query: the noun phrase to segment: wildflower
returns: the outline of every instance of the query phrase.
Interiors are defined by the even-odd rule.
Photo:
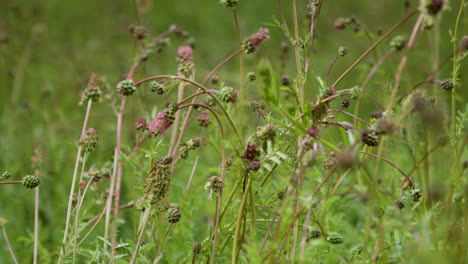
[[[98,79],[96,74],[92,73],[89,79],[87,87],[82,93],[80,102],[79,104],[81,105],[86,102],[90,100],[93,102],[101,101],[102,95],[101,91],[98,85]]]
[[[220,193],[222,190],[224,186],[224,184],[220,177],[216,176],[212,176],[206,184],[205,187],[205,189],[210,190],[210,194],[213,193]]]
[[[201,251],[202,247],[201,243],[197,241],[198,242],[195,242],[192,246],[192,251],[193,255],[198,255]]]
[[[169,167],[173,160],[171,156],[167,156],[160,159],[153,164],[149,174],[146,180],[145,191],[144,190],[146,200],[152,204],[156,204],[160,202],[166,195],[169,189],[171,182]]]
[[[447,79],[448,80],[444,80],[439,83],[443,90],[447,91],[451,91],[454,87],[454,85],[452,81]]]
[[[289,86],[290,84],[290,80],[289,76],[285,75],[282,75],[280,81],[281,81],[281,85],[285,86]]]
[[[117,86],[117,91],[119,95],[123,96],[127,96],[131,95],[136,91],[136,87],[134,84],[133,80],[129,79],[125,79],[127,80],[120,81]]]
[[[215,75],[214,75],[210,77],[210,82],[214,85],[218,84],[219,82],[219,77]]]
[[[315,139],[318,139],[320,136],[320,131],[318,127],[314,125],[312,126],[307,130],[307,134],[311,137]]]
[[[98,143],[98,137],[95,129],[93,128],[88,128],[85,133],[80,139],[79,142],[80,146],[83,148],[84,152],[92,152],[96,147]]]
[[[362,142],[366,145],[367,145],[371,147],[377,146],[379,143],[379,139],[377,135],[374,131],[363,131],[361,137],[362,135]]]
[[[340,103],[340,106],[343,108],[348,108],[350,105],[350,99],[348,98],[343,99]]]
[[[174,112],[169,110],[170,109],[166,109],[164,110],[159,112],[155,118],[154,118],[149,127],[149,129],[155,137],[156,136],[163,136],[163,135],[171,126],[175,119]]]
[[[180,46],[177,51],[178,57],[178,61],[183,61],[192,60],[192,52],[193,54],[192,47],[190,46]]]
[[[220,0],[219,4],[220,3],[221,5],[225,5],[224,6],[233,8],[237,6],[238,0]]]
[[[405,206],[405,202],[402,200],[397,200],[395,204],[396,204],[396,205],[399,209],[403,209]]]
[[[139,131],[146,131],[148,129],[148,125],[146,119],[143,117],[139,117],[135,125],[135,128]]]
[[[247,171],[258,171],[260,168],[260,162],[257,160],[252,160],[248,166]]]
[[[397,51],[399,51],[403,49],[406,45],[406,41],[405,37],[401,35],[397,35],[391,40],[390,45],[391,47]]]
[[[439,13],[442,9],[444,5],[444,1],[442,0],[430,0],[430,2],[426,4],[426,8],[427,12],[431,15],[435,15]]]
[[[7,180],[11,177],[11,173],[8,171],[3,172],[0,176],[0,181]]]
[[[133,25],[133,24],[128,27],[128,28],[130,32],[133,36],[135,39],[140,40],[145,39],[147,35],[147,31],[146,27],[145,27],[141,25]]]
[[[246,150],[245,150],[243,155],[243,159],[247,161],[252,161],[257,159],[260,154],[260,153],[257,149],[255,144],[251,143],[248,143],[247,146]]]
[[[307,241],[311,241],[309,240],[320,238],[321,234],[320,230],[312,229],[311,231],[310,229],[307,235]]]
[[[343,238],[340,234],[335,232],[331,232],[327,237],[327,241],[333,244],[339,244],[343,243]]]
[[[338,54],[343,57],[344,56],[349,52],[348,48],[346,47],[340,47],[338,51]]]
[[[151,91],[154,92],[159,95],[163,95],[165,94],[167,89],[166,86],[162,83],[155,81],[151,81],[149,85]]]
[[[225,86],[220,90],[219,95],[221,101],[228,103],[235,103],[237,99],[238,94],[237,93],[232,87]]]
[[[247,75],[247,77],[251,82],[256,80],[256,76],[255,72],[249,72]]]
[[[174,224],[180,221],[181,215],[181,210],[179,206],[175,205],[171,205],[168,210],[166,214],[166,217],[169,223]]]
[[[201,113],[201,115],[197,118],[198,122],[201,127],[208,127],[211,123],[211,122],[208,111],[205,111]]]
[[[269,34],[269,30],[264,28],[260,28],[258,32],[243,41],[242,46],[243,50],[248,54],[252,53],[260,46],[262,42],[269,39],[270,38]]]
[[[40,185],[40,178],[36,176],[32,175],[28,175],[24,177],[23,178],[23,183],[24,187],[32,189],[35,188]]]

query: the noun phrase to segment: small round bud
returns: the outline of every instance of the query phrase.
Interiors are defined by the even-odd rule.
[[[405,204],[403,200],[397,200],[395,204],[396,204],[396,205],[400,210],[404,208],[405,206]]]
[[[448,80],[444,80],[440,82],[440,86],[441,86],[443,90],[447,91],[451,91],[454,87],[454,85],[452,81],[447,79]]]
[[[316,126],[315,125],[311,126],[307,131],[307,134],[311,137],[315,139],[318,139],[320,136],[320,129]]]
[[[364,131],[362,134],[362,142],[366,145],[367,145],[371,147],[377,146],[379,143],[379,139],[377,135],[374,131]]]
[[[209,189],[211,192],[216,193],[220,193],[222,190],[224,186],[224,184],[220,177],[216,176],[212,176],[206,184],[205,187],[205,189]]]
[[[402,50],[406,45],[406,41],[405,37],[401,35],[397,35],[391,40],[390,45],[392,48],[398,51]]]
[[[348,48],[346,47],[340,47],[338,51],[338,54],[343,57],[344,56],[349,52]]]
[[[320,238],[321,234],[320,230],[312,229],[314,230],[309,230],[308,234],[307,235],[307,241],[309,241],[313,239],[317,239]]]
[[[208,111],[205,111],[201,113],[201,115],[197,118],[198,122],[201,127],[208,127],[211,123],[211,122]]]
[[[289,76],[285,75],[282,75],[281,78],[281,85],[285,86],[289,86],[290,84],[290,80]]]
[[[169,223],[173,224],[178,223],[181,217],[181,212],[180,207],[172,205],[168,210],[166,213],[166,217]]]
[[[118,83],[117,87],[117,91],[119,95],[123,96],[127,96],[131,95],[136,91],[136,87],[134,84],[133,80],[129,79],[127,79]]]
[[[226,86],[222,88],[219,93],[219,98],[220,96],[221,101],[228,103],[235,103],[237,99],[237,92],[231,87]]]
[[[84,152],[92,152],[96,147],[98,143],[98,137],[95,129],[93,128],[88,128],[85,133],[80,139],[79,141],[79,145],[83,148]]]
[[[233,8],[237,6],[238,0],[220,0],[220,2],[219,3],[224,6],[227,7]]]
[[[198,242],[195,242],[192,246],[192,254],[194,255],[198,255],[201,251],[202,247],[201,243],[197,241]]]
[[[251,161],[247,169],[247,171],[258,171],[260,169],[261,165],[259,161],[258,160],[254,160],[252,161]]]
[[[11,176],[11,173],[7,171],[3,172],[0,176],[0,181],[4,180],[8,180]]]
[[[28,175],[24,177],[23,178],[23,183],[24,187],[32,189],[35,188],[40,185],[40,178],[36,176],[32,175]]]
[[[428,4],[426,5],[426,9],[429,14],[433,15],[437,15],[442,9],[444,5],[444,1],[442,0],[430,0]]]
[[[333,244],[341,244],[345,241],[343,241],[343,237],[339,234],[335,232],[332,232],[328,235],[327,240],[327,241]]]
[[[149,85],[151,91],[154,92],[159,95],[164,95],[166,93],[166,89],[165,85],[161,83],[156,81],[151,81]]]
[[[348,98],[343,99],[340,103],[340,106],[343,108],[348,108],[350,105],[350,99]]]
[[[210,80],[211,84],[215,85],[219,83],[219,81],[220,81],[218,76],[214,75],[210,77]]]
[[[468,51],[468,36],[464,36],[461,40],[460,43],[460,47],[461,51]]]
[[[249,80],[250,82],[251,80],[251,82],[256,80],[256,76],[255,72],[249,72],[247,75],[247,76]]]
[[[148,124],[145,118],[144,117],[140,117],[137,121],[135,125],[135,128],[139,131],[146,131],[148,128]]]

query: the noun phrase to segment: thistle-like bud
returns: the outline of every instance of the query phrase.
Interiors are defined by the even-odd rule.
[[[127,79],[119,82],[117,86],[117,91],[119,95],[124,96],[129,96],[133,94],[136,90],[136,86],[134,84],[133,80],[129,79]]]
[[[40,185],[40,178],[36,176],[32,175],[27,175],[23,177],[23,183],[24,187],[32,189],[35,188]]]
[[[98,143],[98,137],[95,129],[93,128],[88,128],[85,133],[80,139],[79,142],[80,146],[82,147],[85,152],[93,152],[96,147]]]

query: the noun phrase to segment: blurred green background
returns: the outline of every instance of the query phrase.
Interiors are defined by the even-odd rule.
[[[105,78],[111,87],[124,77],[138,51],[138,45],[128,31],[129,24],[142,24],[148,28],[148,39],[166,30],[171,24],[177,24],[196,38],[195,58],[197,79],[202,79],[218,62],[237,49],[238,41],[231,10],[221,6],[215,1],[152,1],[148,0],[130,1],[90,0],[74,1],[41,0],[33,1],[0,0],[0,171],[11,171],[14,179],[21,179],[24,175],[32,174],[31,158],[36,147],[41,146],[44,151],[43,175],[41,187],[40,232],[42,250],[57,250],[62,235],[68,194],[76,151],[76,144],[81,128],[85,107],[78,105],[81,92],[85,87],[90,73],[94,72]],[[364,0],[358,1],[334,0],[325,2],[320,18],[312,70],[323,76],[340,46],[348,46],[350,54],[338,62],[331,75],[332,81],[371,44],[362,32],[356,33],[350,28],[343,31],[334,30],[335,18],[356,15],[374,34],[379,30],[387,30],[407,13],[402,0]],[[16,253],[25,263],[32,254],[31,237],[33,226],[34,191],[17,186],[1,185],[0,190],[0,214],[9,220],[7,230]],[[269,27],[272,37],[254,56],[245,56],[246,72],[254,71],[259,58],[268,57],[279,70],[280,43],[286,39],[279,29],[269,26],[278,15],[276,1],[266,0],[246,1],[240,0],[238,11],[242,37],[247,37],[262,27]],[[419,35],[402,84],[408,86],[422,81],[430,74],[432,66],[431,54],[438,44],[441,61],[451,54],[452,50],[448,31],[455,18],[454,10],[444,13],[439,37],[432,31]],[[115,116],[107,103],[95,104],[90,122],[90,127],[96,127],[100,136],[100,146],[89,163],[111,159],[115,140]],[[165,100],[140,94],[138,98],[132,98],[125,115],[124,145],[131,146],[135,136],[133,125],[135,120],[153,107],[161,108]],[[138,77],[167,73],[175,73],[177,69],[175,58],[177,46],[184,43],[174,38],[169,47],[146,63],[138,73]],[[221,69],[219,75],[235,84],[238,80],[238,60],[234,60]],[[349,88],[361,82],[363,75],[351,74],[339,88]],[[0,238],[0,263],[9,263],[9,255],[3,238]],[[306,1],[297,1],[300,8],[301,25],[306,25]],[[285,73],[295,73],[293,54],[290,50]],[[291,28],[289,1],[283,1],[285,14]],[[395,64],[377,74],[392,77]],[[414,18],[397,32],[409,34]],[[380,55],[389,48],[387,40],[377,49]],[[440,74],[441,79],[448,78],[450,70],[447,66]],[[362,67],[375,62],[374,57],[369,56]],[[416,9],[419,3],[413,0],[410,9]],[[466,15],[460,29],[466,31]],[[364,106],[362,111],[372,111],[370,104]],[[458,7],[459,1],[451,1],[451,5]],[[400,57],[396,56],[391,59],[397,64]]]

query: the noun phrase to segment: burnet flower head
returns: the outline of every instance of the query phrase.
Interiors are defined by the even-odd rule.
[[[252,53],[260,46],[262,42],[270,39],[269,32],[269,30],[265,28],[260,28],[258,32],[252,35],[248,38],[243,41],[242,46],[243,50],[248,54]]]

